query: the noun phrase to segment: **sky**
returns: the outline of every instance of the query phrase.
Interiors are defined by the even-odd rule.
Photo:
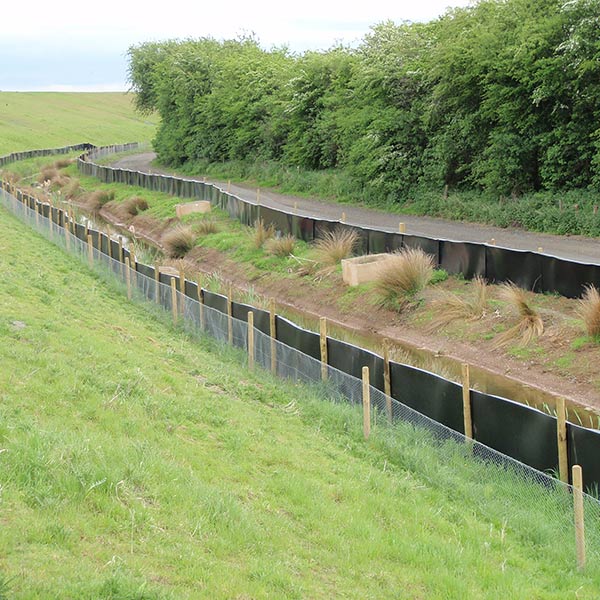
[[[162,3],[134,0],[105,0],[101,2],[20,0],[2,6],[2,33],[0,37],[0,91],[118,91],[127,89],[127,48],[142,42],[210,36],[219,39],[232,38],[244,33],[254,33],[265,48],[284,45],[295,51],[327,49],[336,43],[356,44],[376,23],[388,20],[398,23],[405,21],[429,21],[444,13],[448,7],[468,6],[470,0],[375,0],[357,2],[353,5],[339,0],[308,0],[288,4],[279,0],[235,0],[231,1],[171,0]]]

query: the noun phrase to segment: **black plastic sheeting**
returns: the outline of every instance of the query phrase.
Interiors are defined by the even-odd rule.
[[[569,464],[571,466],[576,464],[582,466],[583,480],[583,484],[585,489],[597,494],[600,490],[600,431],[587,429],[571,423],[567,423],[567,432]]]
[[[598,266],[575,263],[529,252],[520,252],[472,244],[434,240],[413,236],[360,230],[362,243],[368,245],[370,250],[390,250],[403,245],[420,247],[437,256],[446,270],[466,273],[472,276],[484,273],[498,280],[510,279],[525,287],[547,290],[558,287],[564,295],[578,295],[587,282],[600,286]],[[558,460],[556,433],[556,418],[529,407],[498,397],[471,390],[471,401],[474,438],[479,442],[536,469],[543,471],[556,471]],[[463,433],[462,387],[432,373],[390,361],[391,393],[393,398],[455,431]],[[567,423],[569,465],[580,464],[583,469],[585,489],[593,491],[600,486],[600,432]],[[327,338],[329,365],[361,380],[363,366],[369,366],[371,385],[383,391],[383,359],[376,354],[344,342]],[[320,338],[317,333],[304,329],[277,315],[276,320],[277,340],[320,361]],[[269,336],[269,312],[235,301],[232,305],[233,317],[246,322],[249,310],[254,312],[255,326]],[[228,298],[203,289],[204,304],[226,315]],[[20,195],[22,201],[42,210],[48,217],[51,212],[55,222],[64,222],[65,214],[45,204],[39,204],[26,195]],[[330,221],[309,221],[313,225],[313,234],[318,235],[343,225]],[[96,248],[100,239],[102,251],[107,252],[108,237],[90,228],[89,232]],[[198,285],[185,280],[185,294],[198,300]],[[276,226],[282,226],[291,221],[276,210],[265,214],[277,220]],[[154,279],[154,267],[138,263],[137,271]],[[173,278],[179,291],[179,278],[162,273],[159,280],[169,286]],[[75,223],[75,235],[86,242],[86,227]],[[171,293],[162,296],[164,308],[171,309]],[[113,240],[111,244],[113,258],[118,259],[119,244]],[[527,265],[526,274],[519,272],[518,264]],[[357,401],[357,391],[352,389],[352,401]],[[305,233],[310,234],[310,226],[306,226]],[[296,355],[295,361],[300,365],[300,357]],[[124,259],[131,254],[125,249]],[[544,275],[533,277],[538,271]],[[172,187],[175,182],[164,182]]]
[[[232,317],[243,322],[247,322],[249,312],[254,312],[254,327],[266,335],[270,335],[270,312],[257,308],[247,304],[235,302],[232,302]]]
[[[168,176],[144,174],[98,165],[82,157],[78,162],[79,169],[85,174],[94,176],[106,182],[118,181],[195,199],[206,200],[228,212],[230,216],[251,227],[261,217],[266,224],[273,224],[279,233],[292,235],[307,242],[320,238],[327,232],[337,229],[353,229],[359,236],[358,252],[362,254],[388,252],[404,247],[421,249],[433,256],[436,264],[453,274],[461,274],[466,278],[481,276],[492,282],[503,282],[510,281],[528,290],[551,292],[556,292],[568,297],[579,297],[587,283],[600,286],[600,265],[579,263],[532,252],[520,251],[477,243],[428,238],[423,236],[395,233],[362,228],[335,221],[319,219],[306,216],[289,214],[282,210],[257,205],[253,202],[244,200],[212,185]],[[101,147],[88,154],[90,159],[107,152]],[[119,150],[121,146],[113,148]]]
[[[556,418],[533,408],[506,399],[471,390],[471,402],[474,438],[479,442],[541,471],[556,470],[558,465],[557,432]]]
[[[320,338],[319,334],[306,330],[296,325],[283,317],[276,316],[276,328],[277,340],[315,359],[320,360]]]
[[[369,374],[370,384],[377,389],[384,391],[384,363],[383,358],[369,351],[341,341],[336,340],[328,337],[327,342],[328,364],[342,372],[352,375],[358,379],[362,379],[362,368],[365,366],[369,367]]]
[[[393,398],[406,405],[453,430],[464,434],[464,426],[462,396],[462,387],[457,384],[429,372],[413,367],[390,361],[391,393]]]

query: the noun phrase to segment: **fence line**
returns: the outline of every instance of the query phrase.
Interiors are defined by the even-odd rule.
[[[369,383],[369,379],[361,380],[328,364],[324,381],[321,361],[279,341],[257,328],[252,327],[251,362],[270,372],[274,364],[278,376],[295,382],[313,385],[323,397],[355,406],[357,412],[365,402],[365,385],[368,391],[369,429],[373,443],[385,443],[400,463],[434,485],[447,488],[458,502],[466,502],[492,523],[554,552],[557,559],[566,555],[573,564],[581,557],[584,543],[588,565],[600,566],[600,502],[595,498],[569,485],[464,436],[389,396]],[[133,301],[147,303],[177,314],[177,321],[190,333],[208,335],[223,344],[247,350],[249,346],[248,323],[202,303],[201,292],[195,300],[172,284],[177,278],[156,279],[123,262],[122,256],[117,260],[102,250],[104,240],[101,233],[89,230],[90,238],[82,239],[70,231],[78,229],[66,213],[46,205],[47,216],[37,200],[19,193],[18,198],[0,188],[0,202],[21,220],[58,246],[121,285]],[[575,527],[573,519],[573,499],[575,495],[577,511],[584,515],[586,539],[575,544],[575,528],[579,534],[584,530],[581,520]]]

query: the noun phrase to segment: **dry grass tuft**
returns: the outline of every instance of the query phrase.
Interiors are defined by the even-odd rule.
[[[206,235],[216,233],[219,231],[218,224],[214,218],[205,218],[195,223],[195,231],[200,235]]]
[[[63,196],[67,199],[71,199],[79,194],[80,190],[80,184],[79,180],[75,178],[71,178],[65,185],[62,189]]]
[[[404,248],[397,252],[395,252],[386,260],[381,262],[375,282],[375,288],[381,298],[381,302],[383,306],[396,309],[400,308],[426,286],[431,280],[434,269],[434,261],[432,256],[417,248]]]
[[[440,327],[457,320],[474,320],[483,318],[485,316],[488,299],[488,288],[486,280],[478,276],[473,281],[473,293],[469,298],[448,292],[444,293],[442,298],[433,301],[431,305],[434,312],[434,316],[431,322],[430,329],[435,331]]]
[[[183,258],[194,246],[196,238],[191,226],[180,224],[163,234],[161,241],[168,255],[172,258]]]
[[[526,292],[512,283],[502,284],[500,291],[500,296],[510,305],[516,310],[519,316],[519,320],[517,324],[497,336],[494,341],[494,345],[498,347],[504,346],[513,341],[517,341],[521,345],[526,346],[534,339],[542,335],[544,328],[543,320],[539,314],[529,303],[527,299]]]
[[[333,267],[340,263],[343,259],[350,258],[353,254],[359,241],[359,234],[354,230],[342,228],[337,228],[332,231],[326,232],[322,237],[315,241],[314,246],[317,252],[318,262],[325,266]]]
[[[263,219],[257,219],[254,224],[254,246],[257,248],[261,248],[267,240],[273,238],[275,234],[275,227],[271,224],[265,226]]]
[[[147,201],[143,198],[137,197],[133,197],[127,199],[120,204],[122,211],[131,217],[137,216],[139,213],[144,211],[148,209],[148,205]]]
[[[58,159],[58,160],[54,162],[53,167],[57,169],[61,169],[65,168],[69,166],[74,162],[75,162],[75,159],[69,159],[65,158],[63,159]]]
[[[88,210],[95,214],[97,214],[103,206],[114,199],[114,192],[108,192],[98,190],[85,195],[82,199],[83,203]]]
[[[583,320],[588,335],[596,338],[600,338],[600,292],[594,285],[588,285],[585,289],[583,296],[578,302],[577,313],[579,317]]]
[[[276,238],[273,238],[267,241],[265,245],[266,251],[270,254],[281,257],[287,257],[293,253],[296,241],[295,237],[290,234]]]
[[[42,184],[48,181],[52,181],[58,178],[59,174],[58,169],[52,165],[47,165],[41,169],[40,173],[38,176],[37,181]]]

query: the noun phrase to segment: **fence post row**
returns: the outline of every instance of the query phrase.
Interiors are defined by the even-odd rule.
[[[586,560],[582,469],[580,465],[573,465],[571,473],[574,511],[577,563],[580,569],[584,568]],[[557,400],[557,438],[560,480],[568,484],[569,474],[566,411],[564,397]],[[469,365],[462,364],[462,388],[465,437],[473,440]],[[362,372],[363,432],[365,439],[369,438],[371,430],[371,413],[369,367],[364,366]],[[383,354],[384,366],[384,389],[386,396],[386,410],[391,420],[391,389],[389,347],[389,340],[384,340]],[[325,381],[328,375],[327,318],[321,317],[320,324],[321,377]],[[274,300],[271,298],[269,313],[271,344],[271,368],[276,372],[276,318]],[[132,300],[131,271],[132,267],[130,257],[124,257],[123,239],[120,235],[118,241],[120,263],[125,270],[128,300]],[[248,367],[253,370],[255,362],[254,312],[248,311]],[[56,209],[56,226],[64,230],[68,249],[71,223],[76,234],[74,215],[65,215],[63,209]],[[37,228],[44,205],[35,198],[22,194],[11,194],[22,203],[31,202],[31,209],[35,215]],[[176,279],[172,277],[170,281],[173,319],[174,326],[178,321],[178,308]],[[94,249],[93,238],[86,223],[84,235],[88,250],[88,262],[92,268],[94,264]],[[201,327],[205,329],[204,299],[201,276],[198,275],[199,314]],[[232,343],[232,295],[230,286],[228,297],[228,336]],[[160,302],[160,270],[157,262],[154,266],[156,298]],[[182,295],[182,302],[185,294],[185,275],[180,269],[180,291]],[[53,235],[54,212],[49,204],[50,237]],[[10,190],[11,186],[6,182],[0,180],[1,189]],[[112,254],[111,239],[107,236],[108,256]],[[102,253],[101,242],[98,250]]]

